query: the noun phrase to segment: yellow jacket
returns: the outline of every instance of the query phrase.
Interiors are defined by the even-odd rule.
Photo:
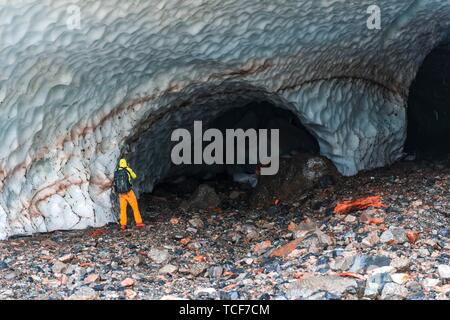
[[[130,184],[131,183],[131,179],[136,179],[137,177],[137,176],[133,170],[129,167],[125,159],[120,159],[119,164],[119,166],[118,170],[123,170],[123,169],[127,170],[129,179]]]

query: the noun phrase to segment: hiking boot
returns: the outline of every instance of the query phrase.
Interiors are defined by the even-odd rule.
[[[126,225],[121,225],[120,230],[123,232],[127,231],[126,230]]]
[[[137,224],[136,223],[136,227],[139,229],[143,229],[145,226],[145,224],[141,223]]]

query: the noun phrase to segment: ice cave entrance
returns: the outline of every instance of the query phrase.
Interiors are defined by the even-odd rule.
[[[257,130],[262,129],[279,129],[279,144],[280,158],[287,157],[300,153],[319,154],[319,146],[316,140],[302,124],[295,112],[288,107],[277,105],[271,101],[260,99],[235,106],[228,104],[216,110],[212,108],[205,108],[199,112],[199,107],[181,109],[168,113],[142,132],[129,139],[129,147],[127,152],[123,153],[128,158],[140,177],[136,182],[136,187],[140,198],[145,200],[149,195],[163,195],[165,191],[184,194],[192,194],[199,185],[203,183],[227,184],[231,181],[235,182],[235,174],[255,174],[256,165],[250,164],[221,164],[205,165],[207,164],[174,165],[170,157],[171,149],[176,142],[171,142],[170,133],[177,128],[184,128],[193,132],[193,120],[202,120],[204,131],[210,128],[218,129],[225,135],[225,129],[253,129]],[[213,99],[208,103],[214,103]],[[248,156],[248,150],[244,153]]]
[[[408,103],[408,134],[405,149],[408,153],[415,154],[419,158],[443,157],[450,154],[450,145],[449,141],[450,137],[450,44],[437,47],[427,56],[419,70],[415,79],[410,88]]]

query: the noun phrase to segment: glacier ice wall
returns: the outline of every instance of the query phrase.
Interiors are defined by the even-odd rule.
[[[137,185],[138,191],[147,190],[168,170],[167,152],[169,128],[189,125],[193,119],[210,118],[222,111],[242,104],[246,101],[264,99],[294,111],[319,142],[322,154],[333,160],[342,173],[350,175],[362,170],[389,164],[399,157],[405,137],[405,109],[409,86],[426,54],[449,37],[450,0],[379,0],[382,25],[381,30],[369,30],[366,23],[371,0],[350,1],[338,0],[278,0],[262,1],[214,0],[119,0],[0,0],[0,239],[17,234],[100,226],[112,220],[110,189],[114,167],[121,152],[128,149],[130,161],[140,176]],[[80,12],[80,27],[73,28],[74,17]]]

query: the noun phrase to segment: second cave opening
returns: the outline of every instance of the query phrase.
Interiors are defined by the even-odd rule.
[[[405,151],[411,154],[415,154],[418,159],[426,159],[447,157],[450,153],[450,45],[442,45],[433,50],[425,59],[417,74],[417,75],[410,88],[407,113],[408,117],[408,125],[407,140],[405,146]]]

